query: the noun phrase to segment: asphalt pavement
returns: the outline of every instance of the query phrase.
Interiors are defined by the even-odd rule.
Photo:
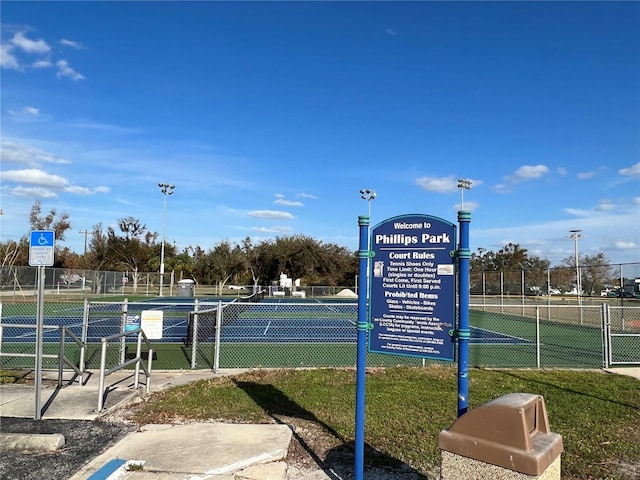
[[[120,371],[106,377],[103,409],[99,411],[99,375],[93,372],[81,385],[71,377],[64,380],[62,387],[57,386],[56,372],[45,372],[40,396],[41,416],[36,420],[36,391],[34,385],[0,384],[0,477],[4,480],[40,480],[44,478],[55,480],[158,479],[170,480],[229,479],[284,480],[286,471],[285,460],[291,438],[291,430],[285,425],[234,425],[218,423],[202,423],[178,425],[147,425],[138,430],[133,424],[105,421],[111,412],[132,401],[144,391],[146,379],[142,374],[136,391],[133,373]],[[240,373],[239,369],[219,372],[164,371],[152,372],[149,384],[151,392],[207,378]]]

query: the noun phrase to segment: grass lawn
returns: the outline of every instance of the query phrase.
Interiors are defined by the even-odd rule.
[[[634,378],[593,371],[551,370],[495,370],[471,369],[469,373],[469,407],[473,408],[507,393],[522,392],[542,395],[545,399],[551,430],[563,436],[562,479],[636,479],[640,471],[640,383]],[[137,410],[133,419],[138,423],[165,423],[180,419],[259,423],[285,418],[311,421],[334,439],[339,448],[353,449],[355,421],[355,370],[330,368],[302,370],[258,370],[236,376],[196,382],[155,394]],[[366,382],[365,463],[397,466],[405,464],[430,479],[439,464],[438,433],[455,423],[457,406],[457,370],[453,367],[436,365],[424,368],[400,367],[368,369]]]

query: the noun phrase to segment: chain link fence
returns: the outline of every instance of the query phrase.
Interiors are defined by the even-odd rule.
[[[598,305],[603,298],[619,298],[622,304],[632,298],[640,298],[640,263],[627,263],[592,266],[558,267],[543,269],[488,271],[475,271],[470,274],[470,293],[474,302],[486,304],[528,304],[553,303],[557,301],[578,305]],[[162,297],[180,296],[178,281],[173,272],[168,272],[163,276],[154,272],[139,273],[60,268],[45,268],[45,293],[64,299],[86,298],[101,295],[156,296],[160,295],[160,282],[163,282]],[[270,296],[304,299],[309,298],[328,298],[341,294],[355,298],[358,293],[357,286],[304,286],[287,289],[275,286],[259,287],[252,285],[228,285],[222,289],[219,285],[195,285],[195,295],[234,294],[238,296],[260,289],[268,291]],[[3,266],[0,270],[0,297],[7,299],[35,299],[37,267],[11,267]]]
[[[547,302],[552,302],[554,298],[562,297],[577,304],[583,301],[598,301],[600,297],[640,298],[640,282],[635,281],[640,278],[640,263],[627,263],[623,264],[587,265],[575,267],[555,267],[544,269],[529,269],[472,271],[470,275],[470,294],[483,299],[483,303],[501,303],[518,297],[522,301],[543,297]]]
[[[130,272],[105,271],[59,268],[45,268],[45,293],[68,299],[100,295],[119,295],[132,294],[144,296],[158,296],[161,278],[160,273],[142,273],[134,274]],[[4,299],[25,300],[36,298],[37,267],[1,267],[0,272],[0,294]],[[164,279],[164,288],[168,296],[175,295],[176,287],[173,274],[165,274]]]
[[[357,303],[349,299],[311,300],[254,297],[252,302],[242,298],[205,300],[186,298],[170,302],[157,300],[113,302],[99,301],[67,302],[45,302],[43,352],[54,357],[59,350],[62,329],[53,327],[64,326],[86,345],[84,360],[87,370],[99,369],[101,340],[106,337],[142,327],[152,343],[154,369],[284,368],[325,367],[354,367],[356,362]],[[469,366],[514,368],[519,367],[542,368],[548,367],[599,368],[611,365],[640,363],[640,306],[638,301],[628,301],[625,307],[604,302],[599,305],[514,305],[471,303],[469,315],[471,337],[469,345]],[[36,303],[1,303],[0,364],[1,368],[33,368],[33,357],[15,356],[35,352]],[[136,356],[134,338],[124,338],[108,345],[107,369]],[[367,352],[367,366],[422,365],[435,360]],[[76,362],[81,362],[80,347],[74,342],[66,342],[66,356]],[[55,358],[43,359],[43,368],[58,368]]]

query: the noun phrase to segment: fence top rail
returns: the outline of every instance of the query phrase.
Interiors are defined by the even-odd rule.
[[[497,308],[520,309],[525,308],[529,309],[536,308],[545,308],[545,309],[549,307],[553,308],[580,309],[578,308],[587,309],[601,309],[603,305],[579,305],[575,304],[571,305],[555,304],[546,304],[548,303],[540,304],[493,304],[485,303],[487,304],[478,303],[469,304],[469,308],[479,308],[488,307]],[[625,307],[617,307],[620,308],[627,308]]]
[[[217,305],[220,301],[223,303],[231,303],[236,300],[227,299],[215,300],[217,301],[209,300],[199,300],[194,298],[194,299],[187,301],[150,301],[144,300],[126,301],[127,305],[132,306],[144,305],[153,306],[174,306],[179,307],[196,303],[196,300],[199,305]],[[107,302],[96,300],[92,300],[88,302],[90,306],[111,305],[124,305],[124,301]]]
[[[37,328],[37,325],[33,324],[20,324],[6,323],[2,323],[1,322],[0,327],[5,328],[33,328],[33,329]],[[52,330],[64,328],[62,325],[48,325],[44,324],[42,325],[43,329]]]
[[[301,305],[305,307],[323,307],[330,306],[332,307],[344,305],[358,305],[358,302],[354,299],[350,299],[345,301],[341,299],[324,302],[314,298],[310,298],[307,302],[296,301],[292,301],[286,298],[283,302],[281,298],[266,298],[261,302],[233,302],[236,303],[258,305],[267,305],[271,306],[276,305],[280,307],[284,307],[288,305]]]

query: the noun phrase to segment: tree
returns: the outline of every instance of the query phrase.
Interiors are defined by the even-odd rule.
[[[4,242],[0,242],[0,287],[12,282],[17,279],[17,266],[19,265],[20,257],[25,252],[28,247],[22,249],[19,243],[11,240]],[[24,236],[22,240],[27,239]]]
[[[148,271],[149,259],[153,257],[153,251],[158,234],[149,232],[144,224],[139,220],[132,217],[128,217],[117,220],[119,228],[124,236],[118,236],[113,227],[109,227],[107,231],[107,252],[118,271],[131,271],[133,279],[133,293],[137,292],[138,284],[141,272]]]
[[[250,237],[246,237],[242,242],[242,250],[245,256],[247,268],[252,280],[254,293],[258,289],[260,282],[260,273],[263,269],[263,263],[265,259],[261,257],[259,249],[254,246]]]
[[[66,231],[71,228],[71,223],[69,220],[69,215],[65,213],[58,215],[56,209],[51,209],[49,213],[45,216],[42,216],[42,207],[40,201],[36,200],[30,211],[30,225],[32,230],[53,230],[54,232],[56,241],[64,241]]]
[[[190,246],[185,248],[181,254],[173,256],[171,264],[173,269],[177,272],[178,280],[181,280],[185,278],[194,278],[195,260],[195,248]]]
[[[231,279],[236,280],[246,271],[246,259],[240,247],[237,245],[232,246],[229,241],[222,241],[211,249],[201,258],[196,261],[196,266],[195,270],[196,274],[203,284],[212,284],[217,283],[221,294],[226,283]]]
[[[548,276],[550,264],[549,260],[535,256],[533,257],[529,257],[526,262],[525,275],[526,286],[527,286],[529,290],[537,295],[545,294],[549,294],[550,287],[548,284]]]
[[[604,285],[608,280],[611,275],[611,268],[609,260],[603,252],[591,256],[586,255],[578,257],[578,264],[581,283],[582,288],[582,292],[588,295],[592,295],[596,292],[604,288]],[[572,281],[575,285],[575,263],[575,256],[570,256],[563,259],[561,262],[569,268],[573,267],[573,273]]]

